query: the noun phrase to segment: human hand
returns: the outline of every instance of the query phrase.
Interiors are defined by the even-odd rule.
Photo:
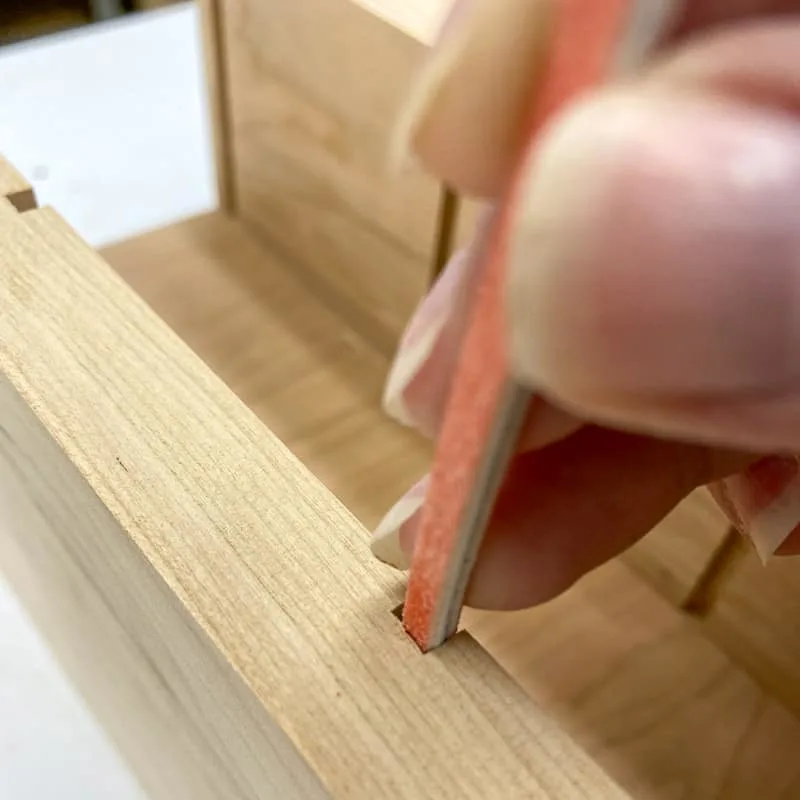
[[[537,393],[517,457],[502,491],[466,599],[471,606],[508,609],[530,606],[559,594],[584,574],[633,545],[694,489],[749,469],[751,482],[765,475],[776,486],[799,480],[797,459],[762,456],[800,450],[800,316],[800,0],[692,0],[646,70],[577,103],[554,121],[527,165],[529,178],[515,222],[508,292],[509,338],[516,378]],[[542,48],[540,17],[542,0],[473,0],[458,3],[414,95],[406,142],[421,164],[457,190],[485,199],[490,208],[523,149],[520,117],[535,87]],[[436,437],[464,323],[473,261],[464,252],[456,256],[409,324],[387,386],[385,404],[394,416]],[[402,567],[412,551],[425,479],[388,514],[372,541],[376,556]],[[786,554],[800,553],[800,534],[770,543],[768,531],[762,546]]]

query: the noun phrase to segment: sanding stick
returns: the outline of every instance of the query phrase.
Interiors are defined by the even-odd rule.
[[[522,161],[496,211],[494,220],[474,255],[479,261],[479,281],[441,429],[414,552],[403,613],[404,627],[424,653],[439,646],[455,634],[471,574],[502,482],[515,452],[531,400],[530,393],[511,378],[507,349],[503,299],[510,228],[521,187]],[[678,9],[679,0],[550,0],[553,4],[545,73],[529,110],[526,159],[532,156],[542,127],[579,96],[618,75],[630,72],[644,62]]]

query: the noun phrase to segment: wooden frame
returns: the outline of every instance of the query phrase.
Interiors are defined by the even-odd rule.
[[[466,614],[464,632],[442,650],[422,657],[392,612],[402,600],[403,578],[370,558],[366,528],[428,463],[429,445],[384,418],[377,398],[406,315],[429,283],[443,189],[414,168],[397,177],[379,171],[393,110],[430,42],[443,5],[341,0],[264,3],[253,0],[208,0],[204,5],[220,177],[221,211],[94,253],[51,209],[36,209],[33,194],[16,171],[0,161],[0,564],[69,673],[153,798],[475,797],[532,798],[779,798],[800,791],[800,770],[786,753],[800,733],[793,671],[799,646],[794,622],[777,614],[791,606],[792,566],[779,565],[767,577],[745,558],[722,596],[702,621],[682,613],[726,541],[726,525],[702,497],[691,498],[641,545],[546,607],[512,615]]]

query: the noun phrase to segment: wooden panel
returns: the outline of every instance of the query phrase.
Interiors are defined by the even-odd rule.
[[[798,665],[800,661],[800,563],[795,559],[775,559],[765,568],[755,555],[741,563],[725,587],[705,624],[708,635],[729,653],[747,667],[761,685],[769,687],[784,704],[800,717],[800,681],[798,677]]]
[[[275,780],[293,777],[279,796],[304,797],[309,776],[295,773],[301,755],[333,797],[487,797],[499,789],[509,798],[620,798],[625,796],[526,696],[468,636],[428,658],[420,654],[389,610],[399,597],[397,576],[372,559],[361,527],[348,512],[53,212],[36,212],[0,220],[0,370],[3,375],[3,460],[24,488],[23,509],[7,531],[21,553],[31,529],[53,530],[65,548],[86,554],[84,581],[95,582],[101,595],[108,581],[124,584],[130,594],[124,614],[139,615],[147,636],[164,643],[200,636],[198,660],[224,658],[253,696],[259,727],[280,726],[297,752]],[[227,763],[233,775],[235,791],[217,796],[267,797],[270,789],[252,780],[232,749],[219,744],[236,724],[222,685],[203,686],[212,713],[203,718],[212,743],[197,756]],[[102,554],[110,541],[117,553],[129,547],[150,574],[175,596],[158,623],[143,610],[162,603],[127,568]],[[84,657],[81,669],[109,669],[112,665],[73,641]],[[153,668],[161,674],[170,674],[164,652]],[[146,712],[129,696],[128,714]],[[215,729],[216,714],[228,721]],[[115,724],[129,724],[126,713]]]
[[[8,199],[20,213],[35,208],[36,200],[33,189],[24,177],[0,154],[0,196]]]
[[[344,312],[387,356],[427,283],[440,194],[436,182],[413,167],[397,175],[388,166],[389,136],[414,73],[426,51],[419,39],[399,27],[396,18],[351,0],[301,0],[268,4],[259,0],[222,0],[237,205],[240,213],[297,267],[307,270]],[[436,0],[432,5],[441,9],[445,0]],[[410,24],[415,15],[400,15]]]
[[[211,214],[104,249],[104,256],[121,275],[298,457],[370,529],[396,499],[427,470],[431,446],[420,437],[389,420],[380,408],[381,392],[389,362],[306,286],[301,273],[284,265],[250,235],[242,222]]]
[[[78,472],[6,380],[0,380],[0,398],[3,414],[0,466],[0,566],[75,687],[81,692],[152,800],[217,800],[221,798],[328,797],[314,774],[279,727],[266,715],[231,664],[227,663],[179,601],[99,501]],[[121,457],[116,469],[128,468]]]
[[[703,636],[701,627],[668,605],[618,561],[587,578],[573,590],[547,606],[518,614],[473,614],[466,627],[633,797],[651,800],[787,800],[800,796],[800,765],[793,756],[800,737],[800,722],[749,676]],[[776,636],[774,627],[762,626],[762,637]]]

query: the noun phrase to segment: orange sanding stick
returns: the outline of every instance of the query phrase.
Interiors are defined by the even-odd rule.
[[[503,293],[511,222],[521,184],[521,164],[475,257],[479,259],[479,285],[472,301],[471,321],[466,332],[440,435],[412,562],[403,615],[404,627],[424,653],[439,646],[456,632],[470,577],[501,485],[516,448],[532,395],[511,379],[506,344]],[[617,75],[634,69],[644,61],[677,8],[678,0],[550,0],[553,4],[547,68],[529,113],[528,141],[533,148],[541,130],[552,116],[585,92]]]

